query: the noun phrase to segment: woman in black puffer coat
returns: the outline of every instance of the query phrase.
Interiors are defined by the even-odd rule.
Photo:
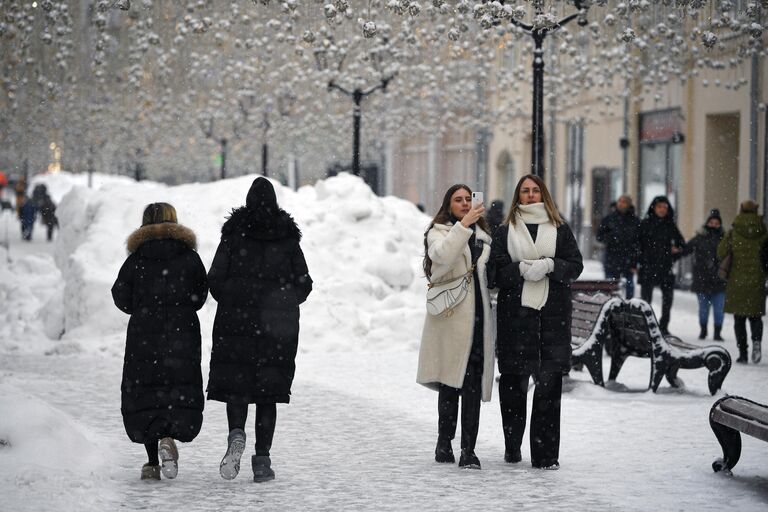
[[[145,445],[149,460],[142,469],[142,479],[160,479],[158,440],[163,461],[162,473],[169,478],[176,477],[178,453],[173,440],[191,442],[201,430],[204,402],[202,389],[200,324],[196,312],[205,304],[208,292],[205,268],[196,252],[196,236],[191,230],[177,223],[175,209],[167,203],[152,203],[144,210],[142,226],[131,234],[127,241],[128,256],[112,288],[112,296],[117,307],[131,315],[128,326],[121,392],[124,425],[130,440]]]
[[[208,276],[212,295],[219,302],[213,330],[213,343],[207,399],[226,402],[229,427],[228,449],[220,465],[221,477],[232,480],[239,471],[240,458],[245,448],[245,424],[250,403],[256,404],[256,453],[252,458],[255,482],[274,479],[269,457],[276,420],[276,403],[288,403],[294,376],[299,329],[299,305],[305,301],[312,288],[312,283],[300,245],[301,233],[293,218],[278,206],[273,186],[267,179],[259,177],[253,183],[247,195],[246,206],[234,210],[222,228],[222,237]]]
[[[659,326],[662,334],[667,334],[674,294],[675,275],[673,273],[673,265],[683,254],[685,250],[685,241],[674,220],[674,211],[666,196],[657,196],[652,201],[648,209],[647,215],[641,222],[639,232],[639,271],[638,282],[641,286],[641,299],[651,304],[654,287],[660,287],[662,294],[662,314],[659,320]]]

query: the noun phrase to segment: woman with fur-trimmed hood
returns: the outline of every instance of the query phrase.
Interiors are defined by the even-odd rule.
[[[255,179],[246,197],[246,205],[234,210],[223,226],[221,240],[208,275],[212,296],[219,302],[213,329],[213,341],[207,399],[225,402],[229,426],[228,449],[220,465],[220,473],[223,479],[233,479],[239,472],[240,459],[245,447],[245,427],[249,404],[256,404],[255,453],[252,457],[254,481],[261,482],[274,479],[270,454],[276,419],[276,403],[289,403],[299,336],[299,305],[305,301],[312,289],[312,282],[300,244],[301,232],[292,217],[278,206],[275,190],[269,180],[260,177]]]
[[[493,383],[494,363],[494,324],[485,268],[489,258],[491,238],[483,214],[485,210],[482,204],[471,207],[471,190],[467,185],[458,184],[450,187],[444,196],[441,206],[424,235],[424,271],[430,283],[446,283],[469,274],[471,279],[466,297],[452,309],[437,315],[427,313],[424,324],[419,355],[417,382],[438,391],[438,439],[435,451],[435,461],[442,463],[455,463],[451,442],[455,435],[458,418],[459,401],[461,397],[461,452],[459,467],[480,469],[480,463],[474,451],[478,432],[481,401],[490,401]]]
[[[131,234],[127,241],[128,256],[112,288],[112,296],[117,307],[131,316],[128,325],[121,391],[121,408],[126,431],[131,441],[145,445],[149,460],[142,468],[141,479],[159,480],[161,471],[168,478],[176,478],[178,454],[174,441],[191,442],[201,430],[204,404],[201,369],[201,335],[197,312],[206,301],[208,290],[205,268],[196,251],[196,236],[191,230],[177,223],[175,209],[168,203],[154,203],[147,206],[143,214],[142,226]]]

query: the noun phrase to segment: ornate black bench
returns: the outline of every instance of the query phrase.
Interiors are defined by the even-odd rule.
[[[611,359],[609,379],[614,382],[628,356],[649,357],[651,361],[650,388],[656,392],[664,376],[673,387],[679,387],[677,373],[679,369],[693,369],[705,367],[709,370],[708,385],[710,393],[714,395],[720,388],[731,367],[731,358],[724,346],[712,345],[703,347],[687,343],[674,336],[662,335],[652,308],[648,303],[638,299],[624,301],[620,307],[611,310],[611,335],[605,344]]]
[[[572,298],[571,343],[572,352],[571,364],[574,369],[580,369],[585,365],[594,383],[600,386],[604,385],[602,358],[603,354],[603,347],[610,336],[611,311],[621,306],[623,301],[619,298],[601,293],[592,294],[580,292],[573,294]]]
[[[738,396],[727,396],[715,402],[710,411],[709,417],[710,425],[723,451],[723,457],[713,462],[712,467],[715,472],[723,471],[730,472],[739,460],[741,452],[741,437],[739,431],[764,441],[768,442],[768,406]]]

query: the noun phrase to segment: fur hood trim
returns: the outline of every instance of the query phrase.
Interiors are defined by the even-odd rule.
[[[183,243],[192,250],[196,250],[196,235],[192,230],[182,225],[175,223],[162,223],[143,226],[134,231],[128,238],[126,244],[129,253],[134,253],[140,246],[146,242],[154,240],[172,239],[177,240]]]
[[[232,210],[230,215],[222,227],[222,236],[243,237],[261,240],[274,240],[287,238],[301,240],[302,234],[298,226],[292,216],[282,209],[278,209],[276,214],[267,214],[263,211],[253,210],[246,207],[241,207]]]

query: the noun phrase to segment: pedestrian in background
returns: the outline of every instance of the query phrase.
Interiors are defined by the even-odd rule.
[[[21,210],[27,199],[27,183],[25,178],[21,176],[16,182],[14,186],[16,202],[15,201],[17,215],[21,219],[22,214]]]
[[[489,265],[489,287],[499,287],[497,313],[497,351],[500,376],[499,391],[505,446],[505,461],[512,464],[522,460],[521,446],[526,424],[526,406],[529,380],[532,375],[535,383],[531,416],[530,437],[531,462],[533,467],[545,469],[559,469],[560,422],[563,374],[570,369],[571,345],[571,282],[578,278],[583,269],[582,256],[570,227],[562,219],[543,181],[538,176],[526,175],[518,182],[510,210],[504,224],[494,234]]]
[[[624,278],[626,282],[625,296],[628,300],[634,297],[634,279],[639,249],[639,233],[640,221],[635,214],[635,210],[630,195],[621,195],[615,203],[615,208],[607,216],[602,219],[596,235],[597,240],[603,243],[605,247],[603,262],[606,279],[619,279]]]
[[[47,229],[47,241],[51,241],[53,238],[53,232],[58,226],[58,220],[55,213],[56,211],[56,205],[48,193],[46,192],[40,199],[37,204],[43,221]]]
[[[486,215],[486,220],[488,224],[491,234],[493,234],[498,227],[503,223],[505,214],[504,209],[504,201],[500,200],[493,200],[491,205]]]
[[[475,451],[479,425],[481,401],[490,401],[493,386],[494,356],[493,318],[485,264],[489,260],[491,239],[484,217],[484,205],[471,205],[471,188],[457,183],[447,190],[438,211],[424,234],[424,253],[423,268],[430,283],[460,284],[465,276],[470,276],[466,297],[451,309],[436,315],[429,313],[425,317],[418,360],[417,382],[438,392],[438,438],[435,450],[435,460],[440,463],[454,463],[455,459],[451,443],[455,436],[459,415],[459,403],[461,399],[461,453],[458,466],[469,469],[480,469],[481,465]]]
[[[166,478],[176,478],[178,470],[178,451],[175,441],[190,442],[198,435],[202,425],[204,404],[201,368],[201,334],[197,312],[205,303],[208,291],[205,268],[196,251],[196,236],[192,230],[177,223],[175,207],[167,203],[152,203],[145,208],[142,218],[142,225],[129,236],[127,242],[128,257],[122,266],[111,291],[115,305],[129,315],[121,389],[121,409],[125,430],[132,442],[144,444],[148,459],[141,471],[141,480],[160,480],[161,471]]]
[[[32,239],[34,226],[37,215],[37,209],[33,201],[29,198],[25,197],[21,202],[21,205],[19,209],[19,214],[21,230],[21,236],[24,241],[31,241]]]
[[[721,334],[724,315],[726,281],[720,278],[718,274],[719,266],[717,255],[717,249],[724,235],[720,213],[718,209],[712,209],[701,231],[688,242],[684,251],[685,255],[693,254],[693,279],[691,290],[696,293],[699,307],[700,336],[701,341],[707,337],[709,312],[710,306],[713,312],[714,328],[714,340],[723,341]]]
[[[300,244],[301,232],[293,218],[278,206],[275,190],[269,180],[259,177],[254,180],[247,194],[245,206],[234,209],[222,228],[221,239],[208,275],[211,293],[218,303],[213,329],[213,340],[208,387],[208,399],[225,402],[229,430],[227,451],[220,464],[220,475],[229,481],[237,476],[246,438],[245,429],[249,404],[255,404],[255,453],[251,458],[254,482],[264,482],[275,478],[270,455],[276,425],[277,403],[289,403],[295,371],[295,359],[298,349],[300,305],[306,300],[312,289],[312,282]]]
[[[749,320],[752,342],[752,363],[759,363],[761,359],[761,343],[763,331],[762,317],[765,313],[766,294],[765,289],[766,271],[761,258],[761,251],[768,238],[765,224],[758,214],[758,204],[750,199],[740,204],[740,211],[734,220],[732,227],[719,244],[717,251],[718,258],[722,260],[731,254],[731,264],[726,286],[725,311],[734,315],[734,331],[739,352],[738,363],[748,363],[748,348],[746,324]]]
[[[674,220],[674,211],[666,196],[656,196],[648,208],[647,215],[641,222],[639,230],[639,271],[638,282],[641,287],[641,299],[651,304],[654,287],[660,287],[662,295],[662,313],[659,323],[661,332],[665,335],[669,333],[668,329],[673,301],[675,278],[672,269],[673,265],[683,254],[685,247],[685,241]]]

